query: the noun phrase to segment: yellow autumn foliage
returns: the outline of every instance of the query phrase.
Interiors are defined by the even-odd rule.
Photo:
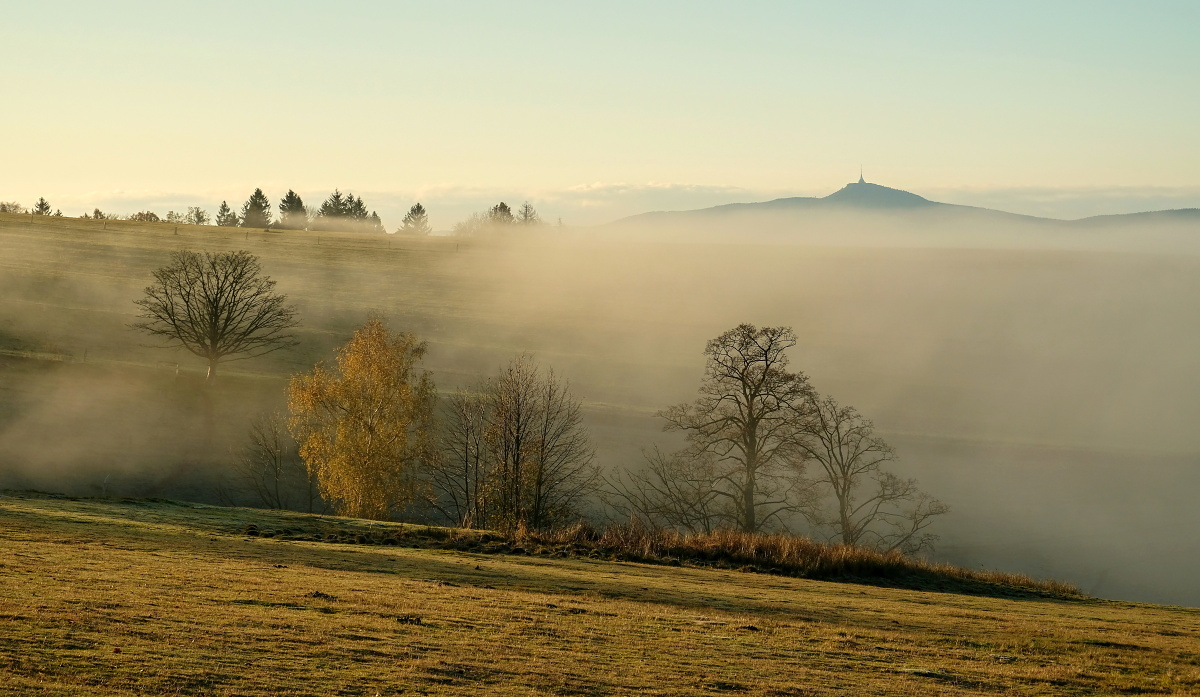
[[[425,344],[409,333],[390,333],[381,320],[373,319],[356,331],[352,339],[336,351],[335,366],[331,369],[319,362],[310,373],[293,376],[289,385],[289,429],[298,442],[300,455],[317,480],[321,493],[341,515],[384,520],[416,498],[420,467],[433,453],[435,389],[429,373],[416,365],[427,350]]]

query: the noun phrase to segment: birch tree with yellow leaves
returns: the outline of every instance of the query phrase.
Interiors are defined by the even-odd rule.
[[[380,319],[373,319],[357,330],[349,342],[337,350],[333,367],[319,363],[308,373],[294,376],[289,385],[289,429],[299,444],[299,453],[318,482],[321,495],[334,505],[340,515],[385,520],[414,500],[419,492],[421,467],[434,455],[436,393],[430,373],[417,366],[427,347],[410,333],[390,333]]]

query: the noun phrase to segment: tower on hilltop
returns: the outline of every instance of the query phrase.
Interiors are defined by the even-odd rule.
[[[860,177],[857,183],[861,184],[865,184],[866,183],[864,177],[863,179],[862,167],[860,164]]]

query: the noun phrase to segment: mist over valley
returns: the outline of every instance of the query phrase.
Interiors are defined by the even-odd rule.
[[[253,503],[234,487],[232,464],[246,437],[246,424],[257,412],[284,409],[287,379],[332,355],[370,315],[430,343],[424,362],[441,392],[470,387],[525,351],[566,380],[583,405],[601,471],[638,466],[646,448],[679,444],[654,413],[692,398],[704,371],[704,342],[739,323],[794,327],[799,343],[788,354],[817,389],[859,409],[899,453],[893,469],[952,507],[935,525],[934,559],[1066,580],[1095,596],[1200,605],[1192,579],[1200,570],[1194,535],[1200,516],[1188,495],[1200,485],[1194,415],[1200,412],[1200,368],[1194,360],[1200,305],[1200,217],[1192,210],[1064,222],[933,203],[906,192],[859,182],[830,197],[645,215],[590,228],[520,230],[472,237],[425,237],[151,224],[0,214],[0,292],[0,487],[107,496],[169,497],[216,503]],[[143,288],[174,250],[251,251],[298,309],[297,347],[223,366],[221,383],[205,398],[202,360],[177,349],[164,349],[130,329]],[[205,430],[203,399],[215,400],[215,439]]]

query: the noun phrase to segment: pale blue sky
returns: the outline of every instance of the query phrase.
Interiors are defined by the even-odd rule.
[[[95,204],[123,210],[240,201],[257,185],[277,199],[288,187],[317,198],[335,187],[363,194],[392,227],[412,199],[431,203],[439,227],[494,199],[533,200],[545,215],[588,224],[647,209],[688,207],[795,194],[825,194],[856,177],[861,162],[869,179],[944,200],[1067,216],[1200,204],[1200,2],[871,2],[847,3],[762,2],[503,2],[0,2],[0,124],[6,136],[0,159],[0,199],[28,202],[42,194],[73,216]]]

